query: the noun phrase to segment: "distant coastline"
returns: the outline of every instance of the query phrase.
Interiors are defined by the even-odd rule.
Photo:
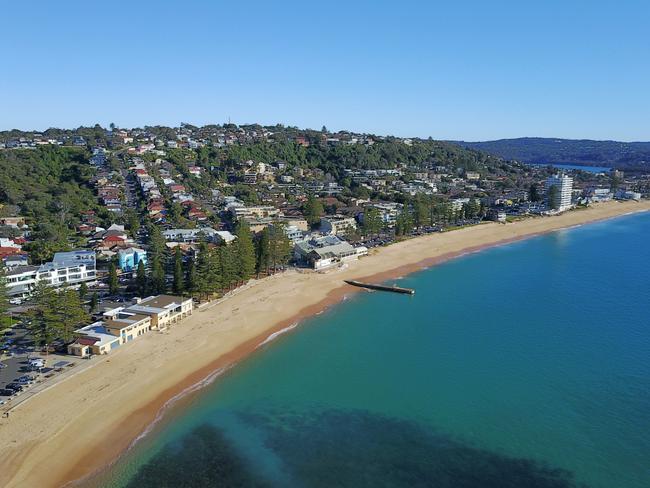
[[[290,272],[260,281],[218,304],[198,313],[168,333],[144,338],[91,368],[43,393],[15,411],[10,418],[0,420],[0,445],[4,454],[0,464],[0,485],[5,486],[60,486],[87,476],[105,467],[128,448],[154,421],[171,398],[190,390],[211,375],[240,361],[263,343],[300,321],[331,306],[357,290],[342,284],[344,278],[377,282],[399,277],[465,254],[566,228],[638,212],[650,210],[650,201],[636,202],[611,202],[553,217],[537,217],[506,225],[492,223],[411,239],[380,249],[368,257],[345,268],[321,274]]]
[[[527,164],[533,166],[545,167],[550,166],[557,169],[576,170],[586,171],[590,173],[606,173],[610,172],[613,168],[606,166],[578,165],[571,163],[536,163],[532,162]]]

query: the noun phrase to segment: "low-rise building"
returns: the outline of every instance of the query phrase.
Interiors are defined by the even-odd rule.
[[[160,295],[146,298],[126,307],[121,307],[106,311],[103,315],[103,319],[76,330],[75,334],[76,340],[68,346],[68,353],[77,356],[86,357],[92,354],[98,355],[107,354],[118,347],[137,338],[153,330],[162,330],[167,328],[172,324],[191,314],[193,310],[193,299],[168,295]]]
[[[167,241],[172,242],[191,243],[200,242],[201,240],[214,241],[217,235],[217,231],[215,229],[208,227],[199,227],[201,228],[187,229],[169,229],[162,232],[163,235]]]
[[[621,190],[616,193],[615,197],[618,199],[625,200],[636,200],[636,201],[640,200],[642,196],[641,193],[627,190]]]
[[[139,301],[135,304],[124,309],[124,312],[137,314],[148,315],[151,319],[151,327],[154,329],[165,329],[170,325],[179,321],[183,318],[192,314],[193,310],[193,300],[190,298],[168,295],[149,296]]]
[[[78,287],[81,283],[96,281],[96,256],[95,251],[79,250],[77,251],[55,253],[53,261],[39,266],[15,266],[8,270],[6,277],[7,295],[12,296],[28,296],[37,283],[42,282],[53,287],[68,286]]]
[[[340,236],[345,236],[355,231],[357,227],[356,220],[352,217],[348,217],[341,215],[331,215],[333,216],[322,217],[320,221],[320,230],[324,233]]]
[[[307,264],[317,270],[325,269],[340,263],[358,259],[359,256],[367,254],[368,250],[364,247],[360,247],[356,248],[347,242],[333,235],[320,236],[297,242],[294,246],[294,255],[297,261]]]
[[[118,261],[120,269],[124,272],[128,272],[136,270],[141,261],[146,267],[147,263],[147,255],[145,250],[138,248],[131,247],[126,249],[120,249],[118,252]]]
[[[74,342],[68,345],[68,353],[77,356],[86,357],[92,354],[99,355],[106,354],[123,344],[151,331],[151,317],[144,314],[131,313],[120,310],[110,315],[105,315],[104,319],[76,330],[75,334],[76,338]]]

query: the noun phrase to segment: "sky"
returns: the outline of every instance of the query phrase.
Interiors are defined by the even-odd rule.
[[[646,0],[557,0],[351,1],[343,2],[163,0],[59,1],[0,0],[0,130],[15,128],[27,130],[114,123],[120,127],[221,123],[283,124],[305,128],[354,131],[390,135],[473,141],[527,136],[650,141],[650,3]]]

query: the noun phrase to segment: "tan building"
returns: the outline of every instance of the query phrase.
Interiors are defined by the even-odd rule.
[[[140,314],[149,316],[151,320],[151,328],[161,330],[166,328],[170,325],[179,321],[193,312],[193,299],[169,295],[159,295],[145,298],[139,301],[139,302],[124,309],[125,312]]]
[[[75,356],[86,357],[92,354],[98,355],[107,354],[118,347],[152,330],[159,330],[166,329],[172,324],[191,314],[193,310],[193,300],[171,295],[160,295],[146,298],[131,306],[125,308],[121,307],[105,312],[102,320],[93,323],[75,331],[76,340],[68,346],[68,353]]]
[[[320,228],[322,232],[339,236],[344,236],[355,231],[357,227],[356,220],[352,217],[348,217],[340,215],[331,215],[333,216],[322,217],[320,223]]]

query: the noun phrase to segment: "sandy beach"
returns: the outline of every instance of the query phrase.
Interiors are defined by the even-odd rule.
[[[13,410],[9,418],[0,418],[0,487],[48,487],[61,486],[89,475],[113,461],[154,421],[167,402],[214,372],[237,362],[252,352],[271,335],[340,301],[345,295],[362,292],[343,283],[344,278],[379,281],[416,271],[462,254],[552,231],[630,213],[650,210],[650,201],[638,202],[610,202],[552,217],[537,217],[505,225],[493,223],[416,238],[373,251],[369,256],[344,268],[322,273],[291,271],[251,283],[228,298],[202,308],[166,333],[150,333],[106,356],[91,360],[97,363],[36,396]]]

